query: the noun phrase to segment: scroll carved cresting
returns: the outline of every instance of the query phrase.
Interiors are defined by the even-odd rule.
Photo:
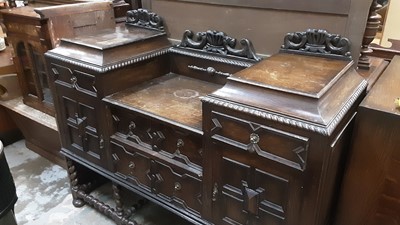
[[[131,10],[127,12],[126,24],[133,25],[146,28],[154,29],[162,31],[164,31],[163,20],[160,16],[155,13],[149,11],[145,9],[138,9],[134,10]]]
[[[318,29],[309,29],[305,32],[296,32],[287,34],[284,39],[284,43],[281,48],[284,49],[301,51],[302,52],[317,53],[331,55],[337,55],[346,57],[351,59],[351,55],[350,50],[351,45],[349,39],[342,37],[337,34],[329,34],[326,30]]]
[[[192,31],[186,30],[183,35],[183,37],[179,47],[183,47],[197,49],[202,50],[208,52],[215,53],[223,55],[230,55],[242,57],[258,61],[262,59],[257,56],[254,48],[250,40],[246,39],[241,39],[240,42],[241,48],[236,48],[237,43],[237,39],[227,36],[224,32],[213,30],[209,30],[205,32],[199,32],[195,35]]]

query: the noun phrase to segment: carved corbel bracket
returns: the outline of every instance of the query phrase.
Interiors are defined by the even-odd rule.
[[[337,34],[329,34],[326,30],[318,29],[309,29],[304,32],[297,32],[289,33],[285,36],[283,45],[281,46],[281,50],[285,51],[286,50],[299,52],[307,54],[321,54],[329,56],[338,56],[346,58],[351,59],[351,55],[350,50],[351,45],[349,39],[342,37]]]
[[[160,31],[164,31],[163,19],[158,15],[145,9],[134,9],[136,10],[131,10],[127,12],[126,24],[145,28],[158,30]]]
[[[224,32],[213,30],[209,30],[205,32],[199,32],[195,35],[191,30],[186,30],[183,35],[182,41],[179,45],[179,47],[189,48],[201,50],[207,52],[219,54],[226,56],[226,55],[230,55],[242,57],[258,61],[262,59],[257,56],[254,48],[250,40],[246,39],[240,39],[240,48],[237,48],[237,39],[227,36]]]

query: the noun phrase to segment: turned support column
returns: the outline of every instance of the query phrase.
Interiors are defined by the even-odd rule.
[[[116,206],[116,214],[119,216],[123,216],[123,205],[121,200],[120,191],[120,186],[117,184],[113,182],[112,187],[113,191],[113,195]]]
[[[73,205],[76,207],[81,207],[85,205],[85,203],[82,198],[78,197],[77,193],[79,190],[79,185],[76,167],[75,166],[72,160],[66,158],[67,166],[67,170],[69,177],[71,188],[71,192],[73,199]]]
[[[368,55],[373,51],[369,46],[374,39],[381,23],[381,16],[376,12],[382,7],[381,5],[377,3],[377,0],[373,0],[369,13],[365,31],[364,36],[362,41],[362,45],[360,53],[360,59],[359,57],[358,67],[361,69],[370,69],[371,65],[371,63],[370,59]]]

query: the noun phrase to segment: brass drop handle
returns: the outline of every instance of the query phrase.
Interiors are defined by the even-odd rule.
[[[129,174],[133,176],[135,174],[133,173],[136,166],[134,162],[130,161],[128,165]]]
[[[400,109],[400,98],[396,98],[395,101],[395,107],[398,109]]]
[[[216,183],[214,183],[214,186],[212,192],[212,200],[213,202],[217,201],[218,192],[219,192],[218,188],[218,184]]]
[[[184,141],[182,139],[178,139],[177,142],[177,148],[175,154],[179,155],[180,154],[180,150],[184,145]]]
[[[104,149],[105,145],[104,140],[102,135],[100,135],[99,146],[100,149]]]
[[[71,79],[70,79],[72,87],[76,89],[78,88],[77,85],[77,77],[73,76],[72,77]]]
[[[127,135],[129,136],[133,136],[134,133],[133,132],[136,127],[136,124],[132,121],[131,121],[128,127],[128,131],[129,130]]]

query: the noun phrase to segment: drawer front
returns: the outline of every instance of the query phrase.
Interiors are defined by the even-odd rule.
[[[183,164],[194,169],[201,169],[202,161],[202,136],[195,134],[187,132],[189,131],[179,130],[149,119],[138,114],[121,109],[113,108],[111,109],[114,125],[114,134],[132,143],[137,144],[145,148],[150,149],[158,154],[173,160],[178,164]]]
[[[174,165],[172,161],[164,160],[153,155],[151,150],[145,149],[136,144],[137,148],[128,145],[118,137],[112,136],[110,145],[114,164],[114,173],[134,185],[140,187],[140,190],[154,194],[156,196],[164,202],[187,211],[191,213],[200,214],[201,206],[201,175],[193,171]]]
[[[161,198],[165,201],[173,205],[183,209],[187,211],[191,214],[195,214],[200,215],[202,205],[201,200],[202,182],[198,174],[194,174],[184,169],[162,161],[152,161],[152,182],[154,178],[153,192],[157,194]]]
[[[95,84],[95,76],[81,71],[76,70],[72,70],[69,68],[59,64],[55,63],[51,63],[51,73],[54,77],[55,83],[73,89],[78,92],[81,93],[93,96],[93,97],[97,97],[97,90]]]
[[[111,137],[110,144],[110,149],[112,156],[114,170],[113,172],[118,176],[141,188],[141,190],[144,190],[151,193],[151,181],[148,174],[150,171],[151,162],[152,158],[140,151],[123,143],[117,139]]]
[[[212,123],[211,136],[212,140],[229,145],[240,151],[244,151],[257,154],[261,157],[266,158],[275,162],[288,166],[297,170],[304,171],[306,168],[309,145],[309,139],[295,134],[283,131],[270,127],[218,112],[212,112]]]
[[[239,60],[234,63],[221,62],[217,62],[219,58],[215,58],[217,61],[211,61],[207,59],[196,58],[196,60],[193,60],[193,57],[189,57],[184,55],[176,54],[171,54],[172,68],[171,67],[172,72],[179,74],[184,74],[191,77],[213,83],[220,84],[225,84],[227,77],[239,71],[244,69],[253,64],[254,63],[249,62],[239,61]]]

